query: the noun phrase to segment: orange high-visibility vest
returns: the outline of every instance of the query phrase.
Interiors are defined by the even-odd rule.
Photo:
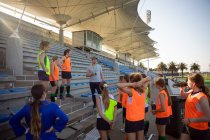
[[[205,97],[207,100],[207,96],[202,92],[198,92],[200,93],[197,93],[193,95],[192,93],[188,95],[188,96],[185,103],[185,119],[192,118],[200,118],[204,116],[204,114],[201,109],[199,104],[199,100],[203,97]],[[189,124],[189,126],[195,129],[202,130],[207,130],[208,128],[208,122],[193,122]]]
[[[126,108],[127,101],[128,97],[128,94],[127,93],[123,93],[122,102],[122,107]]]
[[[71,61],[70,57],[66,58],[64,55],[64,62],[62,66],[62,71],[69,72],[71,72]]]
[[[136,91],[136,90],[132,88],[132,97],[128,97],[131,98],[127,100],[126,107],[126,119],[129,121],[139,121],[144,119],[145,113],[145,93],[141,93],[141,94]]]
[[[55,63],[54,66],[54,72],[55,73],[51,73],[49,79],[51,80],[49,81],[54,81],[52,77],[52,74],[53,74],[56,81],[60,80],[59,79],[59,69],[57,65]],[[53,61],[53,63],[54,63],[54,62]]]
[[[158,95],[156,99],[156,110],[161,109],[160,95],[163,94],[165,97],[165,102],[164,100],[165,108],[166,108],[165,112],[158,112],[155,114],[157,118],[162,118],[169,117],[171,113],[171,110],[169,105],[168,104],[168,96],[165,90],[161,90],[158,94]]]

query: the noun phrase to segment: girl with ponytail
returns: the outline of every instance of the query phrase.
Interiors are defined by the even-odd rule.
[[[26,134],[26,140],[56,140],[55,130],[60,132],[66,125],[68,121],[68,117],[66,116],[64,112],[63,113],[57,105],[57,104],[49,102],[45,100],[47,92],[46,91],[44,86],[42,85],[34,85],[31,90],[31,94],[33,98],[33,102],[25,105],[21,110],[10,119],[10,124],[16,135],[16,136],[20,136],[24,134]],[[27,125],[27,128],[22,126],[21,121],[24,117]]]
[[[210,122],[210,113],[209,100],[208,102],[209,96],[209,92],[208,88],[204,85],[204,79],[201,74],[195,73],[191,73],[188,77],[188,87],[191,89],[190,92],[185,93],[185,87],[180,88],[180,93],[182,97],[186,97],[185,108],[185,115],[183,120],[182,120],[185,126],[183,129],[181,136],[181,140],[189,140],[187,139],[196,140],[209,140],[208,127],[208,122]]]
[[[149,77],[143,78],[142,77],[140,73],[131,73],[133,74],[129,75],[129,83],[118,83],[118,88],[123,92],[128,95],[125,104],[126,111],[125,118],[125,124],[126,140],[128,137],[128,140],[144,140],[144,128],[145,108],[145,104],[146,88],[148,85],[150,81],[150,79]]]
[[[169,122],[169,118],[171,114],[172,116],[172,111],[171,107],[172,103],[171,98],[168,91],[166,86],[165,81],[163,78],[158,77],[155,81],[155,85],[156,87],[159,91],[158,95],[156,99],[156,109],[154,110],[152,110],[153,115],[156,115],[156,126],[159,133],[159,140],[166,140],[165,133],[166,126]]]
[[[96,104],[98,112],[97,117],[97,123],[96,128],[98,129],[101,139],[102,140],[108,140],[109,134],[109,130],[113,129],[114,124],[117,114],[117,103],[114,99],[114,97],[110,95],[107,88],[107,84],[105,82],[101,82],[99,85],[99,87],[101,91],[101,95],[98,95],[97,99],[96,97]]]

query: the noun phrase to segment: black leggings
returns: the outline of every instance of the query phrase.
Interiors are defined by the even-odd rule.
[[[97,89],[97,93],[100,94],[101,94],[101,89],[100,91],[99,86],[100,82],[90,82],[89,85],[90,83],[90,88],[92,95],[92,99],[95,106],[96,104],[96,98],[94,94],[96,93],[96,91]]]

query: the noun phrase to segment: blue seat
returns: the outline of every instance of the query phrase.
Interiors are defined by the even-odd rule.
[[[93,95],[90,93],[84,93],[86,94],[82,94],[79,96],[84,97],[89,97]]]
[[[11,117],[11,115],[7,114],[0,114],[0,123],[2,123],[8,121]]]
[[[9,92],[26,92],[28,90],[25,88],[12,88],[7,90],[11,91]]]
[[[4,94],[11,93],[9,92],[11,91],[7,90],[2,89],[1,91],[0,89],[0,94]]]
[[[0,73],[0,77],[8,77],[8,74],[4,73]]]

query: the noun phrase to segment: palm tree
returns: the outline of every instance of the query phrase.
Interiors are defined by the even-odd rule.
[[[147,69],[146,68],[142,62],[139,62],[139,67],[143,69]]]
[[[200,71],[200,65],[196,63],[194,63],[190,66],[190,70],[194,72],[199,71]]]
[[[161,71],[162,75],[163,73],[163,71],[167,71],[167,65],[165,63],[161,62],[157,65],[157,70]]]
[[[178,66],[179,70],[180,69],[182,73],[182,79],[183,77],[183,71],[188,69],[187,66],[188,65],[184,63],[180,63]]]
[[[174,71],[177,71],[178,70],[176,65],[175,62],[173,62],[173,61],[169,63],[168,66],[168,70],[171,71],[172,76],[173,78]]]

